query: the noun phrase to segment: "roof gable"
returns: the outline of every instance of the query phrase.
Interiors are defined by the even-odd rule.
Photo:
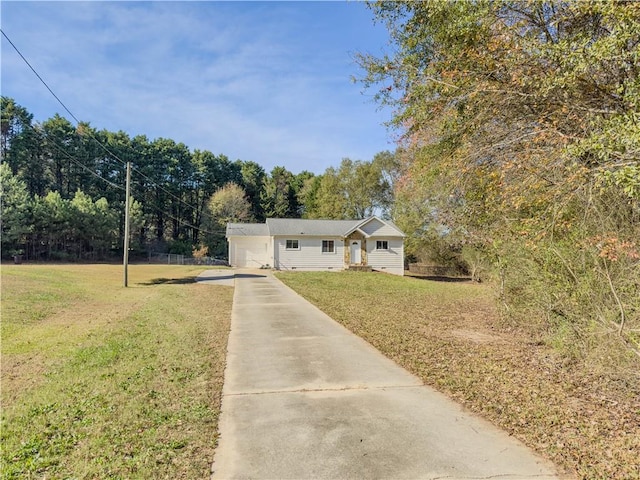
[[[405,237],[404,233],[391,221],[383,220],[377,217],[370,217],[362,221],[346,234],[347,235],[357,230],[363,233],[368,237],[373,236],[396,237]]]

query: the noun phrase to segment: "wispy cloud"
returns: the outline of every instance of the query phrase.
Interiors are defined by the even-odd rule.
[[[96,127],[155,137],[168,137],[196,148],[260,163],[267,169],[280,164],[295,172],[308,169],[319,173],[345,156],[367,159],[380,150],[393,148],[381,123],[388,119],[388,113],[381,113],[359,93],[360,87],[349,82],[349,76],[358,72],[349,53],[361,49],[377,51],[385,44],[385,34],[372,26],[369,14],[361,4],[330,2],[321,3],[151,2],[2,2],[2,27],[75,115]],[[2,72],[3,94],[13,97],[41,121],[62,110],[3,41]]]

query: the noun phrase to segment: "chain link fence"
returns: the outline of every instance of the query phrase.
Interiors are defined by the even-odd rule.
[[[201,257],[196,257],[177,254],[150,252],[148,258],[148,262],[151,264],[185,265],[201,265],[224,266],[228,266],[228,262],[225,260],[207,256]]]

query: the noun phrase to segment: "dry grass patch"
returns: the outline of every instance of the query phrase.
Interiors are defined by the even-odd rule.
[[[344,325],[423,380],[506,430],[571,474],[587,479],[640,479],[640,362],[633,356],[626,357],[623,362],[603,361],[595,363],[570,361],[553,349],[544,333],[537,329],[516,328],[501,321],[496,311],[490,288],[470,283],[444,283],[381,274],[300,272],[277,274],[278,278]]]
[[[215,445],[233,289],[228,287],[196,284],[182,279],[191,279],[204,269],[200,267],[159,266],[130,266],[129,288],[122,287],[122,267],[105,265],[59,266],[37,266],[24,265],[2,267],[2,478],[207,478]],[[171,282],[157,282],[156,279],[175,279]]]

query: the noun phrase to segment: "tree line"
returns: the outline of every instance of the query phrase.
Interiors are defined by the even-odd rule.
[[[320,176],[306,170],[296,175],[280,165],[267,172],[255,161],[231,160],[223,154],[216,155],[206,150],[190,150],[185,144],[163,138],[149,140],[144,134],[132,137],[126,133],[98,130],[83,122],[76,125],[58,114],[40,123],[34,122],[33,115],[10,98],[2,97],[1,115],[2,252],[4,258],[19,254],[29,259],[94,260],[121,254],[123,245],[126,162],[132,163],[131,249],[133,255],[144,255],[150,251],[186,254],[196,251],[218,257],[226,256],[224,232],[227,221],[262,221],[266,218],[363,218],[374,213],[388,216],[391,205],[393,188],[394,155],[383,151],[370,161],[343,159],[339,168],[330,168]]]

